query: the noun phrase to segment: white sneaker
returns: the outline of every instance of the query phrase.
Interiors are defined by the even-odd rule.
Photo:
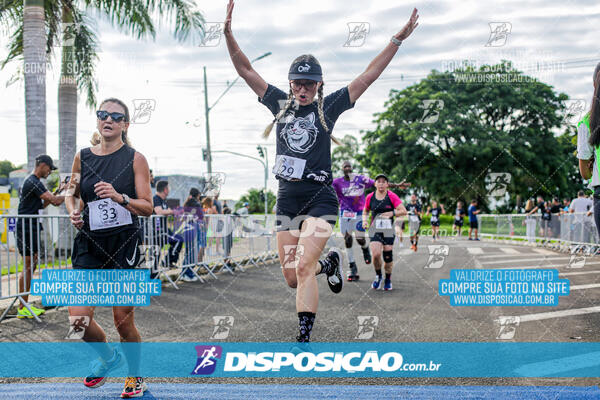
[[[195,282],[199,280],[197,276],[190,277],[186,275],[184,275],[181,279],[186,282]]]

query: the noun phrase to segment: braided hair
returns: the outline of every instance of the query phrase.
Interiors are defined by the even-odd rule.
[[[294,101],[292,88],[290,88],[286,102],[270,124],[268,125],[263,133],[264,139],[268,138],[275,123],[279,121],[286,113],[292,105]],[[318,89],[318,99],[317,106],[319,119],[326,132],[330,132],[326,122],[323,110],[323,104],[324,100],[323,91],[323,82]],[[300,62],[311,62],[320,65],[317,59],[312,54],[306,54],[298,57],[291,63],[294,64]],[[331,140],[337,145],[341,144],[338,139],[331,135],[330,136]]]

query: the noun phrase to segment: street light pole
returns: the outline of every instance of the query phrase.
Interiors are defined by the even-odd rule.
[[[207,80],[206,66],[204,66],[203,69],[204,80],[205,110],[206,132],[206,145],[207,155],[206,153],[207,170],[209,174],[212,173],[212,166],[210,138],[209,113],[223,96],[227,93],[232,86],[236,83],[239,78],[239,76],[234,79],[230,84],[229,82],[223,93],[220,95],[212,106],[208,106]],[[250,61],[251,63],[266,57],[272,54],[271,52],[268,52]]]
[[[210,175],[212,172],[211,154],[210,137],[209,114],[210,109],[208,105],[207,83],[206,66],[203,67],[204,77],[204,83],[205,105],[205,113],[206,133],[206,137],[207,155],[206,159],[207,165],[207,171]]]
[[[260,157],[265,159],[265,174],[264,178],[265,182],[265,188],[267,187],[268,173],[268,154],[266,146],[257,145],[257,149]],[[265,214],[269,213],[268,212],[268,204],[266,194],[265,192],[265,197],[264,201],[265,205]]]

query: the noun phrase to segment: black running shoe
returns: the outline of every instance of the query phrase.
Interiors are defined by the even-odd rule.
[[[331,248],[326,258],[327,262],[329,262],[332,267],[332,274],[327,276],[327,280],[329,287],[332,292],[337,293],[341,292],[343,285],[343,280],[342,257],[341,251],[337,248]]]
[[[367,264],[371,264],[372,258],[371,260],[371,255],[369,249],[370,248],[362,248],[363,255],[365,263]]]

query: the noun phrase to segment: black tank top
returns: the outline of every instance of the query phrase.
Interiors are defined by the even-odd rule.
[[[135,183],[133,166],[135,151],[134,149],[124,144],[120,149],[108,155],[100,156],[93,154],[90,148],[82,149],[80,153],[81,164],[80,196],[85,204],[82,214],[83,222],[84,220],[83,230],[94,235],[101,236],[106,236],[130,229],[137,229],[139,225],[136,215],[132,214],[132,224],[128,225],[96,230],[90,232],[89,225],[89,214],[88,203],[100,199],[94,191],[94,185],[100,181],[110,183],[118,193],[126,193],[131,199],[136,199]]]
[[[372,219],[375,220],[379,214],[395,210],[393,204],[387,192],[383,200],[377,200],[375,193],[371,196],[370,201],[369,207],[372,213]],[[393,224],[394,218],[393,216],[390,218]]]

